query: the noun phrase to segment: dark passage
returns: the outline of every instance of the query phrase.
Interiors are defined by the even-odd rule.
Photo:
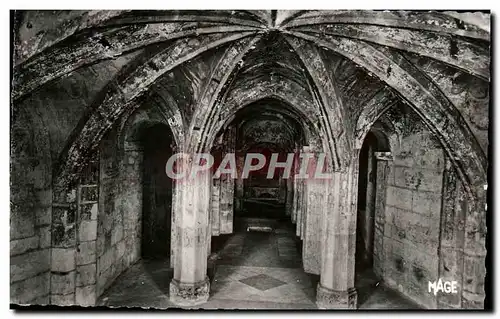
[[[162,125],[156,125],[146,130],[143,136],[144,153],[143,210],[143,220],[142,257],[147,258],[162,259],[167,258],[170,254],[171,219],[172,199],[172,181],[165,172],[165,164],[173,152],[171,147],[172,137],[169,129]]]

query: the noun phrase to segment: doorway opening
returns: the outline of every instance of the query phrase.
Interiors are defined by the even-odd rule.
[[[171,131],[166,125],[161,124],[157,124],[144,130],[142,137],[143,152],[144,156],[143,161],[143,212],[141,249],[143,259],[169,259],[170,255],[171,230],[172,226],[171,221],[173,183],[171,178],[165,172],[165,165],[173,152],[172,146],[173,142]]]

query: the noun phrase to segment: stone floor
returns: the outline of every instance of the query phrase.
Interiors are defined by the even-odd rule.
[[[211,264],[216,264],[209,276],[211,280],[211,289],[209,301],[200,308],[209,309],[315,309],[315,289],[320,276],[310,275],[303,272],[301,263],[300,246],[295,237],[293,228],[285,224],[273,225],[273,232],[254,232],[240,231],[219,241],[219,247],[213,247],[215,252],[211,257]],[[165,308],[176,307],[168,301],[169,282],[172,276],[172,270],[168,268],[168,261],[141,261],[123,273],[101,298],[98,305],[117,307],[140,307]],[[371,273],[367,271],[357,275],[356,279],[360,309],[414,309],[418,307],[396,293],[380,285]]]

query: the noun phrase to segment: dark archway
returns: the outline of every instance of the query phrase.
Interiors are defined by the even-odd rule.
[[[378,234],[376,228],[376,219],[381,217],[380,206],[380,202],[385,202],[385,190],[386,172],[383,167],[379,167],[380,158],[391,157],[389,141],[386,135],[376,127],[372,127],[366,136],[363,142],[358,156],[359,164],[357,205],[356,222],[355,277],[355,285],[358,291],[358,300],[359,304],[363,304],[369,297],[373,290],[378,284],[379,280],[374,269],[374,259],[378,257],[375,245],[376,236],[380,236],[380,229]]]
[[[367,134],[359,154],[358,196],[356,232],[356,272],[373,266],[373,254],[374,224],[376,179],[377,165],[374,153],[377,149],[377,139],[372,132]]]
[[[171,219],[173,186],[172,179],[165,172],[165,164],[169,158],[173,153],[172,147],[173,139],[170,129],[165,125],[161,124],[157,124],[144,130],[141,135],[141,142],[143,148],[143,213],[141,251],[142,249],[142,258],[163,259],[170,257],[170,247],[172,227]]]
[[[268,176],[272,156],[276,156],[279,163],[287,162],[287,155],[295,152],[296,145],[304,145],[306,137],[298,119],[284,107],[282,102],[274,99],[268,98],[256,102],[246,106],[238,112],[232,122],[236,129],[235,147],[237,156],[243,164],[248,154],[261,154],[265,159],[265,164],[261,169],[250,172],[247,179],[236,179],[234,197],[235,209],[235,218],[258,218],[278,220],[286,220],[291,213],[287,209],[287,201],[291,202],[293,194],[293,171],[287,179],[284,168],[277,167],[272,176]]]

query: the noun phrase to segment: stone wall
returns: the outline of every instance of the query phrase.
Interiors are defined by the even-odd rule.
[[[418,303],[431,308],[436,308],[436,297],[428,292],[428,281],[434,281],[438,279],[439,258],[438,251],[444,163],[444,152],[429,131],[424,130],[409,135],[403,138],[400,149],[394,151],[394,159],[390,166],[386,189],[385,218],[381,220],[376,218],[376,228],[383,229],[382,250],[376,252],[374,268],[383,279],[387,285],[398,290]],[[375,237],[376,242],[381,240]]]
[[[117,134],[115,129],[101,143],[101,163],[99,208],[99,213],[97,233],[97,296],[101,295],[111,284],[117,276],[140,258],[141,232],[142,206],[142,151],[136,150],[120,150],[117,146]]]
[[[22,304],[45,304],[49,303],[50,279],[50,256],[51,237],[50,226],[52,219],[52,211],[51,160],[47,132],[44,128],[43,120],[37,113],[20,108],[12,111],[11,136],[12,142],[11,146],[10,179],[11,190],[10,203],[11,210],[10,217],[10,302]]]
[[[24,98],[14,101],[12,111],[11,142],[11,215],[10,219],[11,291],[11,302],[23,304],[70,304],[77,303],[86,304],[93,298],[91,289],[86,288],[95,281],[95,271],[90,271],[88,263],[95,251],[95,247],[90,250],[92,236],[95,236],[96,210],[91,203],[78,205],[84,195],[76,186],[69,190],[54,190],[52,177],[61,152],[70,138],[73,130],[101,90],[131,57],[124,56],[112,61],[101,62],[91,67],[74,72],[66,77],[55,80],[41,90],[36,91]],[[76,181],[78,185],[86,185],[86,180]]]

